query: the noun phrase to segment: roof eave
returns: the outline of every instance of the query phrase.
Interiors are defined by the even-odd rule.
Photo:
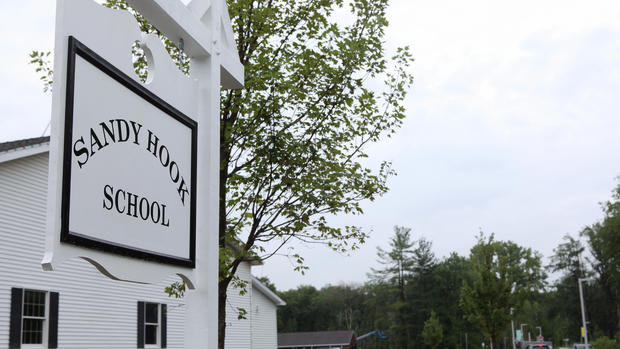
[[[2,163],[17,159],[39,154],[49,151],[49,141],[41,143],[23,147],[13,149],[2,152],[0,152],[0,163]]]
[[[276,306],[282,306],[286,305],[286,302],[284,301],[266,286],[262,283],[254,276],[252,276],[252,287],[257,289],[273,302]]]

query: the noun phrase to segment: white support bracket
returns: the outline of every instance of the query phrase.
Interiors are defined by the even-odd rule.
[[[174,42],[184,41],[184,51],[191,57],[201,57],[216,54],[222,55],[220,72],[222,88],[238,89],[243,87],[244,79],[244,68],[239,60],[235,45],[230,19],[225,1],[221,0],[208,1],[204,0],[194,0],[187,7],[180,0],[128,0],[129,4],[139,12],[152,24],[165,35]],[[213,10],[212,19],[219,22],[215,27],[220,26],[225,29],[215,32],[206,29],[210,27],[208,22],[211,18],[206,14]],[[222,42],[228,43],[219,54],[216,45]]]

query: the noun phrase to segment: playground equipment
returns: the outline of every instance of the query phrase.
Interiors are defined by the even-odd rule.
[[[376,334],[379,339],[387,339],[387,337],[384,332],[378,329],[360,336],[355,339],[359,342],[361,340]]]

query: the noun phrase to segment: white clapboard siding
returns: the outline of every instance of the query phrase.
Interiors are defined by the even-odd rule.
[[[252,290],[251,301],[252,299],[251,312],[251,322],[252,330],[251,334],[252,340],[252,349],[275,349],[277,346],[277,327],[276,306],[274,303],[255,287]]]
[[[0,163],[0,349],[6,349],[8,345],[10,298],[11,287],[39,289],[59,292],[59,348],[109,348],[114,349],[137,348],[137,301],[148,301],[168,304],[168,348],[184,348],[184,317],[185,307],[182,302],[168,297],[164,292],[164,287],[177,279],[171,278],[154,285],[143,285],[114,281],[103,276],[90,264],[80,259],[71,260],[61,265],[53,272],[42,272],[40,264],[44,249],[44,228],[45,224],[48,153],[39,154]]]
[[[226,309],[226,330],[225,345],[226,349],[251,349],[251,334],[250,310],[251,302],[250,297],[252,288],[251,279],[251,269],[250,264],[244,262],[239,265],[236,274],[240,279],[247,282],[246,289],[247,293],[243,295],[239,294],[241,290],[234,287],[231,282],[227,291],[228,297]],[[238,320],[238,308],[244,308],[248,313],[245,319]]]
[[[40,263],[44,250],[48,153],[44,152],[0,163],[0,349],[7,349],[8,343],[10,300],[10,289],[16,287],[60,292],[59,315],[59,348],[112,348],[119,349],[137,347],[137,300],[168,304],[168,348],[184,348],[184,321],[185,305],[179,300],[168,298],[163,288],[178,279],[172,277],[154,285],[143,285],[114,281],[103,276],[90,264],[80,259],[70,260],[53,272],[42,272]],[[242,262],[236,276],[247,282],[245,295],[241,295],[240,290],[231,285],[228,291],[226,349],[276,349],[277,336],[276,304],[252,285],[251,263]],[[247,310],[247,319],[238,320],[238,307]]]

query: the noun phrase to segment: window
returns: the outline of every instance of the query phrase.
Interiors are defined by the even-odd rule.
[[[137,336],[138,348],[166,348],[167,343],[167,338],[166,334],[167,328],[167,309],[166,304],[153,303],[147,302],[138,302],[138,323]]]
[[[45,330],[44,326],[46,321],[46,303],[47,294],[46,292],[30,290],[25,290],[23,295],[22,326],[22,334],[21,336],[22,344],[43,344],[44,334]]]
[[[9,349],[30,348],[57,348],[58,322],[58,309],[59,297],[58,293],[37,290],[17,288],[11,289],[11,307],[9,337]]]
[[[145,345],[158,345],[158,339],[160,330],[159,325],[160,320],[159,309],[159,304],[153,303],[145,303]]]

